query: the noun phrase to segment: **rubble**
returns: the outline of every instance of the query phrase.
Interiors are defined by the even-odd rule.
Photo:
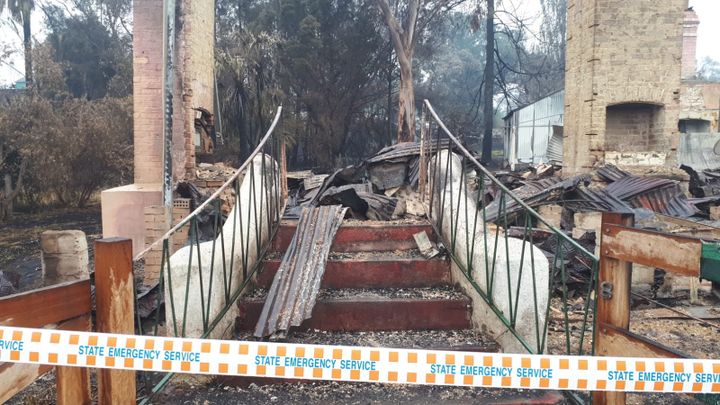
[[[720,168],[705,168],[696,170],[688,166],[676,167],[618,167],[606,164],[589,174],[562,179],[556,166],[552,171],[545,165],[529,166],[518,172],[496,172],[496,177],[528,205],[536,209],[547,222],[569,235],[589,251],[599,255],[599,234],[602,212],[634,213],[637,228],[653,230],[702,238],[707,241],[720,241]],[[558,245],[556,237],[550,233],[542,233],[545,224],[538,221],[531,230],[533,240],[544,252],[549,261],[557,268],[565,264],[572,278],[586,279],[589,274],[585,265],[579,262],[582,257],[573,252],[574,248],[565,244]],[[636,265],[633,274],[633,288],[647,288],[655,298],[673,298],[677,288],[697,295],[697,288],[684,277],[674,277],[661,269]],[[510,200],[500,201],[500,194],[496,191],[486,193],[487,219],[506,229],[509,236],[521,237],[525,234],[524,219],[519,217],[522,207]],[[561,264],[557,257],[565,258]],[[576,288],[582,288],[581,282]]]
[[[3,271],[0,271],[0,297],[14,294],[17,291],[16,288],[17,283],[13,283],[4,273]]]
[[[353,219],[386,221],[390,220],[425,216],[425,210],[416,191],[419,180],[419,165],[420,145],[416,142],[404,142],[384,148],[374,155],[357,165],[345,167],[330,174],[316,174],[311,171],[288,172],[289,203],[285,213],[285,218],[297,218],[303,207],[339,204],[348,208],[348,216]],[[431,151],[440,148],[449,148],[448,139],[427,147]]]
[[[436,247],[430,240],[426,232],[422,231],[413,235],[414,238],[420,252],[425,258],[430,259],[436,256],[440,253]]]

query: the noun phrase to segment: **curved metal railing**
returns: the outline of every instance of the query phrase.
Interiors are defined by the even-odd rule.
[[[487,305],[488,313],[494,315],[519,344],[514,346],[532,353],[548,353],[573,355],[594,354],[594,303],[599,258],[565,233],[548,222],[486,169],[446,127],[429,102],[425,99],[422,116],[421,141],[423,152],[422,170],[429,176],[426,191],[421,178],[421,193],[429,198],[428,217],[448,250],[455,264],[465,277],[470,290],[474,290]],[[430,142],[436,142],[437,153],[428,159],[426,151]],[[536,247],[539,232],[544,232],[542,250]],[[445,151],[440,148],[442,137],[450,140]],[[575,393],[575,400],[584,401],[581,394]],[[487,194],[495,194],[491,202]],[[536,229],[542,223],[544,231]]]
[[[137,269],[149,269],[149,260],[154,256],[160,256],[159,280],[151,285],[140,284],[136,291],[137,334],[204,338],[222,336],[232,325],[235,319],[230,312],[257,269],[279,225],[286,198],[284,148],[277,129],[283,107],[279,107],[269,128],[253,152],[227,181],[209,197],[163,235],[134,257]],[[172,374],[142,373],[141,380],[145,388],[145,403],[170,380]]]

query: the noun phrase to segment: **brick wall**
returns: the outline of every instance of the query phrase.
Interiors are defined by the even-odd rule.
[[[169,221],[170,217],[167,208],[161,205],[155,206],[148,206],[144,208],[144,218],[146,230],[145,235],[145,244],[146,248],[159,239],[165,234],[170,227]],[[160,279],[163,251],[163,246],[160,244],[149,251],[145,256],[143,279],[144,285],[155,285]]]
[[[682,78],[691,78],[695,76],[697,68],[696,55],[697,36],[698,26],[700,22],[698,17],[694,10],[687,9],[684,14],[683,30],[682,65]]]
[[[162,59],[163,37],[163,2],[159,0],[134,0],[133,5],[133,111],[134,151],[134,182],[142,184],[149,183],[162,183],[162,177],[163,151],[162,147],[163,131],[163,63]]]
[[[665,141],[662,137],[663,131],[662,107],[648,104],[623,104],[606,107],[606,126],[605,131],[606,149],[610,151],[639,152],[657,150],[666,147]]]
[[[719,120],[720,114],[720,83],[696,81],[684,81],[681,90],[681,106],[680,119],[687,119],[704,120],[710,122],[710,132],[720,132],[720,124]]]
[[[607,106],[631,103],[642,103],[660,106],[662,112],[655,117],[662,122],[653,121],[653,141],[636,147],[637,150],[647,147],[657,148],[668,155],[668,165],[673,162],[677,145],[677,129],[682,49],[682,35],[684,11],[687,7],[687,0],[635,0],[631,1],[611,0],[568,0],[568,11],[565,91],[564,154],[565,174],[587,172],[605,160],[605,152],[615,152],[618,145],[611,131],[610,139],[606,136]]]
[[[175,88],[173,132],[173,175],[176,180],[194,177],[195,160],[194,133],[195,108],[202,107],[213,113],[214,107],[214,0],[180,0],[178,17],[176,21],[177,37],[175,48],[176,52]]]

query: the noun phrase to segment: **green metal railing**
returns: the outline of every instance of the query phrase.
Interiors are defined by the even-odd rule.
[[[285,190],[284,151],[277,127],[283,107],[279,107],[272,123],[256,148],[230,179],[169,231],[134,258],[137,270],[151,253],[161,249],[160,275],[158,285],[149,287],[154,291],[154,308],[150,317],[142,320],[137,310],[137,333],[143,335],[205,338],[219,336],[226,330],[218,330],[219,325],[227,328],[232,326],[234,319],[229,313],[255,273],[278,228],[285,203]],[[167,384],[174,374],[139,372],[140,385],[145,391],[141,403],[146,403]],[[234,196],[234,205],[227,215],[222,214],[223,196]],[[181,238],[184,245],[175,252],[172,251],[174,238]],[[139,301],[136,288],[136,308]]]
[[[565,233],[549,223],[505,186],[472,155],[441,121],[428,100],[424,103],[421,132],[422,158],[421,171],[429,175],[427,181],[421,178],[421,193],[429,199],[429,219],[450,254],[455,265],[463,274],[471,291],[475,291],[487,306],[487,313],[496,318],[515,340],[512,346],[531,353],[545,353],[575,355],[593,355],[594,317],[598,258]],[[572,399],[578,402],[590,401],[586,393],[572,393]],[[433,157],[425,153],[433,141],[438,151]],[[536,247],[539,233],[544,234],[542,251]],[[450,140],[445,151],[440,148],[442,137]],[[542,224],[544,231],[536,229]]]

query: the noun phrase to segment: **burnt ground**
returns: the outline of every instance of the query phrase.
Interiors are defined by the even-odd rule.
[[[525,403],[531,397],[543,397],[542,392],[454,387],[443,387],[329,382],[325,383],[296,384],[288,383],[261,386],[253,384],[240,387],[214,380],[203,380],[190,376],[178,376],[151,403],[188,404],[259,404],[294,403],[323,404],[396,404],[403,403],[423,405],[442,402],[452,404],[480,404],[492,402]],[[32,289],[40,284],[40,259],[39,234],[45,230],[80,229],[87,234],[92,264],[92,242],[101,236],[101,218],[99,205],[82,209],[54,209],[35,214],[15,214],[11,220],[0,224],[0,270],[20,274],[20,290]],[[716,335],[720,330],[689,319],[672,319],[651,316],[657,308],[652,305],[638,305],[633,311],[632,330],[700,358],[718,358],[718,345],[707,337]],[[11,400],[10,404],[54,404],[54,374],[48,373]],[[627,401],[632,404],[692,404],[698,402],[686,396],[674,395],[644,395],[630,394]],[[720,313],[720,301],[701,289],[702,305]],[[685,308],[691,306],[684,295],[664,303]],[[720,323],[720,317],[711,316],[709,322]],[[562,322],[555,322],[557,328]]]
[[[297,384],[289,383],[260,386],[253,384],[245,388],[236,387],[219,384],[204,384],[200,381],[189,379],[175,383],[166,389],[164,393],[156,398],[152,403],[183,404],[301,404],[399,404],[428,405],[441,403],[446,404],[474,404],[501,403],[516,404],[529,403],[533,400],[552,398],[568,404],[554,393],[526,390],[510,390],[456,387],[390,384],[340,383],[336,382]]]
[[[80,208],[47,209],[39,213],[33,214],[15,213],[8,221],[0,223],[0,270],[6,273],[13,273],[19,276],[19,291],[26,291],[39,287],[41,283],[41,270],[39,237],[42,232],[48,230],[82,230],[87,235],[90,258],[90,264],[93,264],[93,241],[101,237],[101,214],[99,205],[89,206],[90,207]]]

